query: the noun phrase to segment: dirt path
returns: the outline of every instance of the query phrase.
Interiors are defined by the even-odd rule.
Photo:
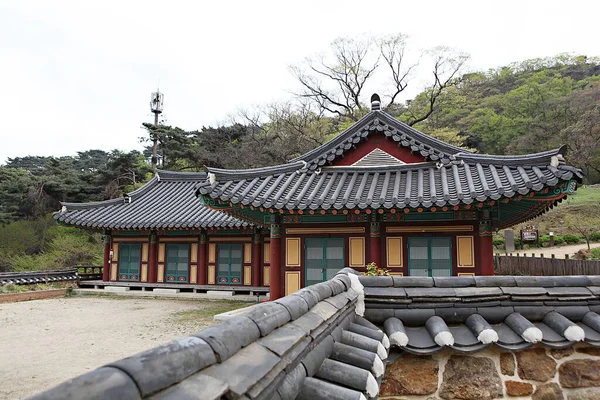
[[[0,304],[0,399],[14,399],[28,396],[107,363],[150,348],[179,336],[191,334],[213,323],[212,314],[247,305],[221,302],[81,297],[41,300],[16,303]]]
[[[516,255],[517,252],[521,254],[526,253],[530,256],[532,252],[538,256],[541,254],[540,253],[549,258],[553,254],[558,258],[564,258],[567,254],[571,256],[581,249],[587,249],[587,244],[577,244],[575,245],[557,246],[550,248],[549,247],[543,248],[534,248],[527,250],[516,250],[511,254]],[[591,248],[600,247],[600,243],[590,243]],[[499,254],[503,255],[503,249]]]

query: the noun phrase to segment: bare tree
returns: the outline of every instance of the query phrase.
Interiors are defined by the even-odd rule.
[[[374,42],[371,37],[357,39],[351,38],[338,38],[331,44],[332,52],[331,57],[322,54],[316,58],[306,58],[304,66],[292,66],[291,71],[304,89],[298,96],[310,99],[316,103],[321,108],[331,113],[356,119],[355,112],[362,107],[361,96],[364,87],[379,65],[379,57],[371,57]]]
[[[470,57],[468,54],[455,51],[447,47],[435,47],[427,52],[433,61],[432,68],[433,83],[426,89],[426,105],[424,109],[418,110],[418,114],[414,111],[409,110],[410,116],[408,124],[412,126],[427,119],[435,110],[436,103],[446,88],[456,84],[460,73]]]
[[[390,90],[381,90],[382,95],[390,99],[384,108],[389,108],[399,102],[399,95],[408,87],[411,75],[415,74],[420,62],[407,62],[407,36],[400,34],[364,39],[338,38],[331,45],[331,54],[306,59],[302,64],[291,67],[291,71],[300,84],[302,91],[296,94],[302,98],[307,99],[326,112],[341,117],[348,117],[356,121],[365,107],[362,97],[365,86],[372,81],[381,64],[386,66]],[[454,51],[445,47],[436,47],[423,54],[432,61],[431,82],[426,88],[427,98],[426,107],[420,107],[418,112],[413,110],[408,123],[412,125],[425,120],[434,112],[437,101],[446,88],[456,84],[459,76],[469,58],[467,54]]]
[[[418,62],[405,67],[406,62],[405,58],[405,54],[408,36],[401,34],[384,36],[376,41],[379,48],[381,56],[389,68],[391,75],[391,80],[394,86],[393,92],[389,95],[390,99],[385,109],[394,104],[399,94],[405,90],[408,85],[408,79],[409,75],[414,68],[418,66]]]
[[[283,163],[324,143],[329,135],[336,132],[333,120],[323,117],[324,109],[317,107],[310,101],[304,98],[297,102],[274,103],[267,105],[238,111],[237,115],[233,117],[236,122],[252,127],[252,134],[244,138],[245,144],[244,151],[260,148],[261,152],[256,152],[258,157],[263,156],[266,160],[253,160],[254,166],[267,165],[273,161]]]

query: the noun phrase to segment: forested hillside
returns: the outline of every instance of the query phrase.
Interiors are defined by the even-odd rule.
[[[159,168],[184,171],[200,170],[206,165],[224,168],[249,168],[282,163],[329,140],[369,110],[361,96],[362,86],[353,88],[354,103],[348,92],[310,92],[311,80],[296,69],[300,83],[304,78],[307,90],[288,102],[266,105],[238,112],[229,125],[190,131],[163,125],[144,124],[147,135],[140,139],[146,146],[143,152],[87,150],[70,157],[39,157],[34,155],[9,159],[0,169],[0,270],[64,267],[97,261],[101,250],[100,235],[55,226],[48,215],[59,209],[61,201],[82,202],[115,198],[140,186],[151,177],[150,155],[153,141],[158,141]],[[411,101],[399,104],[396,97],[407,85],[398,77],[385,105],[388,112],[420,130],[474,151],[497,154],[513,154],[537,152],[567,144],[569,162],[584,169],[589,183],[600,182],[600,59],[581,56],[558,56],[553,58],[530,60],[486,71],[459,74],[465,58],[445,55],[434,70],[434,82]],[[450,72],[441,80],[443,65],[451,65]]]

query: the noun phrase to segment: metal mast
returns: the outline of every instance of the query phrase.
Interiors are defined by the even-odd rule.
[[[158,116],[162,113],[164,106],[164,95],[157,89],[157,91],[152,93],[151,96],[150,107],[155,116],[154,122],[155,128],[158,128]],[[157,158],[158,138],[155,132],[152,136],[153,143],[152,156],[152,169],[155,173],[157,169]]]

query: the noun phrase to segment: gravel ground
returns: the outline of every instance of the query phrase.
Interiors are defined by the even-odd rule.
[[[243,303],[228,303],[224,301],[195,301],[116,298],[78,296],[76,297],[0,304],[0,398],[5,399],[23,398],[110,362],[148,349],[177,337],[191,334],[214,323],[211,315],[247,305]]]

